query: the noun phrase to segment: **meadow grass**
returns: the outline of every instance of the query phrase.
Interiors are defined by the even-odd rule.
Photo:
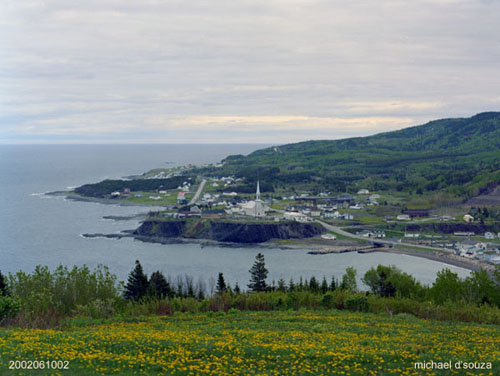
[[[0,328],[0,374],[34,374],[38,375],[57,374],[78,375],[101,374],[131,375],[144,374],[191,375],[444,375],[498,375],[500,371],[500,326],[422,320],[406,314],[393,316],[332,310],[326,311],[299,311],[243,312],[232,310],[227,313],[203,313],[195,314],[179,313],[172,316],[151,316],[135,319],[112,318],[107,320],[73,319],[65,330],[48,330],[9,328]],[[428,371],[415,370],[414,362],[431,360],[435,362],[446,361],[492,362],[492,370],[466,371],[462,370]],[[8,361],[21,360],[68,360],[70,370],[8,371]]]

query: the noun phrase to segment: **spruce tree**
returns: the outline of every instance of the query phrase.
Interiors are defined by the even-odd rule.
[[[136,266],[129,275],[127,285],[125,286],[125,290],[124,294],[125,298],[131,300],[138,301],[144,297],[147,293],[148,287],[148,280],[146,275],[144,274],[142,266],[138,260],[135,261]]]
[[[286,284],[284,279],[282,278],[281,277],[278,281],[278,285],[277,290],[282,292],[286,292]]]
[[[241,292],[241,290],[237,281],[234,288],[234,293],[236,294],[240,294]]]
[[[295,283],[294,282],[293,278],[291,278],[288,285],[288,291],[294,291],[296,287]]]
[[[171,288],[163,274],[159,270],[151,274],[149,285],[149,295],[158,299],[162,299],[168,296],[172,296]]]
[[[190,297],[194,298],[195,296],[195,292],[192,279],[188,278],[186,279],[187,289],[187,296]]]
[[[268,271],[265,267],[265,262],[263,253],[258,253],[255,261],[252,267],[249,271],[251,275],[250,279],[250,283],[247,285],[251,292],[259,292],[266,291],[267,287],[266,280]]]
[[[328,290],[328,284],[325,276],[324,275],[321,285],[321,291],[324,295]]]
[[[309,290],[313,292],[318,292],[320,287],[318,282],[316,278],[313,275],[310,279],[309,284]]]
[[[301,291],[304,289],[303,279],[301,275],[299,279],[298,290]]]
[[[227,290],[227,288],[223,275],[223,273],[219,273],[217,282],[216,289],[217,294],[221,294]]]
[[[205,298],[205,294],[203,289],[201,288],[199,288],[197,292],[197,299],[199,300],[203,300]]]
[[[7,283],[5,276],[0,272],[0,296],[5,296],[9,295]]]
[[[329,288],[331,291],[335,291],[337,287],[337,284],[334,276],[332,276],[331,282]]]

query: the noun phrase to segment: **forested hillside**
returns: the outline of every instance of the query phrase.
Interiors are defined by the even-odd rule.
[[[362,188],[373,190],[406,190],[422,193],[429,191],[445,190],[466,198],[476,195],[497,185],[500,180],[500,112],[480,113],[470,118],[445,119],[433,121],[423,125],[366,137],[362,137],[339,140],[309,141],[267,148],[254,152],[247,156],[240,155],[230,156],[224,160],[224,168],[214,169],[210,172],[221,175],[234,175],[247,178],[249,183],[259,179],[264,187],[276,187],[288,184],[303,185],[340,192]]]

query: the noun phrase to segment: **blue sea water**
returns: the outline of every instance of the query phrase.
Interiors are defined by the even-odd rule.
[[[246,154],[264,145],[1,145],[0,149],[0,270],[4,273],[20,271],[31,272],[36,265],[48,265],[51,269],[60,264],[95,267],[99,264],[106,265],[124,281],[138,258],[148,273],[158,270],[172,276],[187,274],[206,281],[221,272],[229,282],[247,286],[249,275],[248,271],[258,251],[264,253],[269,271],[269,280],[316,276],[341,277],[346,267],[354,265],[360,276],[372,266],[392,264],[411,274],[424,283],[432,283],[438,270],[447,267],[462,276],[469,275],[467,270],[424,259],[403,255],[380,253],[363,254],[349,253],[316,256],[307,254],[308,249],[296,250],[264,249],[252,247],[234,248],[188,244],[165,245],[145,243],[131,239],[83,238],[82,233],[114,233],[138,227],[138,220],[122,221],[105,220],[102,216],[113,215],[124,216],[146,212],[149,208],[98,204],[68,200],[60,196],[46,196],[45,192],[64,190],[87,183],[142,173],[152,168],[216,162],[231,154]]]

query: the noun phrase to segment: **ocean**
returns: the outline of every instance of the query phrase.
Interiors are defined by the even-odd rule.
[[[176,244],[166,245],[145,243],[131,239],[83,238],[82,233],[118,233],[123,230],[137,228],[138,220],[123,221],[105,220],[104,216],[126,216],[147,212],[150,208],[143,207],[108,205],[68,200],[61,196],[46,196],[46,192],[65,190],[86,183],[140,174],[153,168],[216,162],[231,154],[247,154],[266,145],[241,145],[0,145],[0,270],[5,274],[19,271],[30,272],[38,265],[48,265],[51,269],[61,264],[69,266],[85,264],[92,268],[100,264],[105,265],[122,280],[126,279],[136,259],[140,260],[147,274],[159,270],[169,276],[186,275],[206,281],[222,272],[228,282],[245,287],[249,278],[249,270],[258,251],[264,253],[269,273],[269,282],[283,278],[287,281],[292,277],[297,281],[300,276],[307,278],[313,275],[319,278],[341,277],[346,267],[354,266],[360,276],[371,267],[379,264],[394,265],[411,274],[426,285],[432,283],[438,271],[446,267],[463,277],[469,274],[468,270],[412,256],[382,253],[361,254],[353,253],[322,255],[308,255],[308,249],[288,250],[247,247],[236,248],[190,244]]]

